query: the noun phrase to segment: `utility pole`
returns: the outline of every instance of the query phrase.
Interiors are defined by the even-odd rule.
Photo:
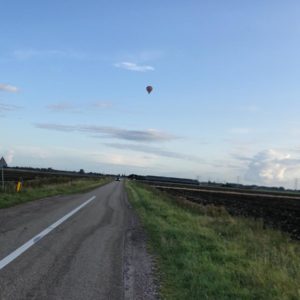
[[[2,189],[4,192],[4,169],[2,166]]]
[[[294,184],[294,188],[297,192],[298,188],[298,178],[295,178]]]

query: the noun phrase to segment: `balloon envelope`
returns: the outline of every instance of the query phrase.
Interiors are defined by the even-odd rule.
[[[147,86],[146,89],[149,95],[151,93],[153,89],[152,86]]]

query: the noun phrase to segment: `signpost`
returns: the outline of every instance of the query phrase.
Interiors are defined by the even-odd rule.
[[[8,166],[7,165],[3,157],[0,159],[0,167],[2,170],[2,189],[4,192],[4,168]]]
[[[2,189],[4,192],[4,169],[2,165]]]

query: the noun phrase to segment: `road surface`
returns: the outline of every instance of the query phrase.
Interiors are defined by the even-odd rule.
[[[146,299],[155,299],[151,295],[145,296],[141,286],[134,291],[134,276],[143,270],[136,271],[132,263],[132,255],[136,250],[132,249],[132,242],[126,247],[128,232],[132,226],[132,211],[127,201],[123,181],[114,182],[87,193],[78,195],[52,197],[28,203],[7,209],[0,210],[0,300],[35,299],[128,299],[132,297],[142,297]],[[149,286],[149,274],[139,274],[141,278],[146,278],[143,286]],[[146,269],[150,267],[148,258],[141,263]],[[131,272],[128,276],[124,272],[124,267]],[[124,277],[128,280],[124,284]],[[144,251],[145,247],[140,247]]]

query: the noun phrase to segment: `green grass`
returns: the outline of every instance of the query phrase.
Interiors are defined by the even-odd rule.
[[[13,206],[22,203],[46,197],[57,195],[61,195],[77,193],[88,191],[94,188],[98,187],[107,183],[111,181],[111,179],[107,178],[95,179],[78,179],[67,182],[51,184],[44,184],[34,187],[24,187],[20,193],[13,192],[7,193],[0,192],[0,208],[5,208]]]
[[[291,241],[289,237],[279,231],[265,229],[262,222],[246,218],[230,216],[225,209],[212,206],[203,206],[179,199],[174,198],[151,188],[132,182],[127,182],[127,187],[129,199],[139,215],[144,226],[149,236],[149,245],[157,260],[158,272],[161,283],[161,299],[273,299],[300,299],[300,243],[296,241]]]

